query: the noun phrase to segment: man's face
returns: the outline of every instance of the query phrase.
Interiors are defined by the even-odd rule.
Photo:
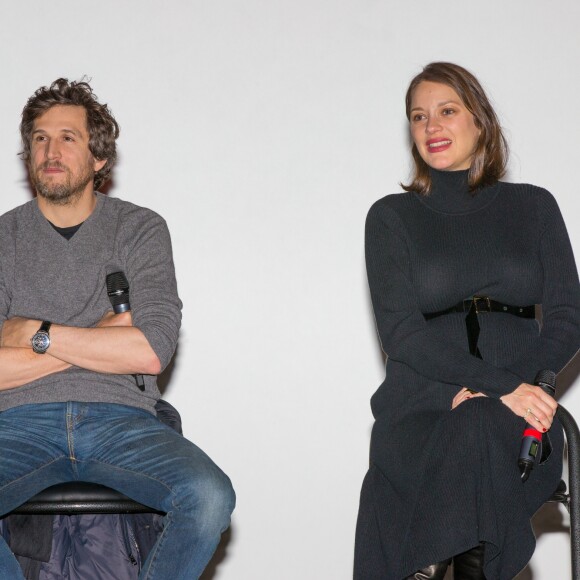
[[[55,105],[35,120],[31,138],[31,154],[29,162],[30,176],[37,194],[52,204],[65,205],[71,203],[85,195],[92,195],[94,173],[105,165],[106,160],[95,160],[89,149],[89,138],[86,119],[86,111],[83,106]]]

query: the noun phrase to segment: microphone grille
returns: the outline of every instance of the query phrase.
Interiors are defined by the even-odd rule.
[[[118,271],[107,275],[106,280],[107,291],[109,295],[114,294],[121,292],[125,292],[129,290],[129,284],[127,279],[125,275],[122,271]]]
[[[107,275],[106,279],[107,293],[110,301],[116,313],[122,311],[117,309],[121,305],[129,304],[129,284],[125,275],[121,270]]]

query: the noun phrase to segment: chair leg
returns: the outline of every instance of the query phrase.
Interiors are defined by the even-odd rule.
[[[454,556],[453,560],[454,580],[486,580],[483,572],[484,544],[480,543],[477,547],[471,549],[461,554]]]
[[[561,422],[563,427],[568,445],[568,460],[569,486],[570,490],[569,495],[570,526],[571,538],[572,574],[574,578],[580,578],[580,471],[578,467],[580,463],[580,431],[576,422],[573,417],[563,406],[559,405],[557,415]]]
[[[443,580],[444,577],[451,562],[451,559],[449,559],[423,568],[410,576],[409,576],[404,580]]]

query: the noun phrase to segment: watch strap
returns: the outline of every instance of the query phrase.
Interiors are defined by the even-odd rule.
[[[47,320],[43,321],[39,329],[39,333],[41,331],[47,332],[48,333],[50,329],[52,323],[49,321],[45,321]]]

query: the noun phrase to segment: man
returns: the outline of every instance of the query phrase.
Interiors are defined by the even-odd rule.
[[[108,178],[116,157],[115,139],[120,131],[107,106],[99,103],[89,84],[58,79],[49,87],[41,87],[25,105],[21,126],[23,154],[37,198],[0,217],[0,400],[0,514],[7,513],[47,486],[70,480],[90,481],[113,487],[133,499],[167,513],[163,532],[142,568],[139,578],[153,580],[186,580],[199,577],[229,523],[235,500],[229,480],[201,450],[156,419],[154,407],[159,395],[155,378],[170,361],[176,346],[181,318],[181,302],[178,298],[169,235],[164,220],[150,210],[106,196],[96,191]],[[105,283],[107,275],[122,270],[129,281],[131,311],[113,314]],[[15,579],[23,577],[17,561],[0,537],[0,578]]]

